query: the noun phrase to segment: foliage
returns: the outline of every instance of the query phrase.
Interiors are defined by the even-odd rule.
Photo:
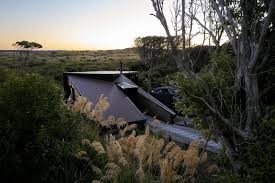
[[[230,105],[231,107],[232,93],[233,91],[231,86],[233,86],[233,74],[234,66],[232,61],[232,57],[225,51],[213,55],[211,59],[209,64],[201,70],[198,74],[203,82],[208,85],[211,92],[211,96],[214,96],[215,102],[220,110],[224,112],[224,114],[228,114],[231,110]],[[200,81],[190,79],[184,76],[184,74],[179,74],[178,76],[177,83],[179,87],[179,95],[182,96],[180,101],[176,104],[178,109],[183,114],[191,116],[195,114],[197,117],[195,121],[200,122],[207,120],[206,118],[210,116],[212,117],[210,109],[197,98],[194,98],[194,96],[199,97],[204,97],[206,96],[202,88],[200,87],[201,85]],[[212,119],[218,127],[222,130],[226,128],[219,123],[219,119],[214,117],[214,119]],[[202,123],[203,125],[207,125],[209,123]],[[197,123],[195,124],[201,125],[201,123]]]
[[[242,144],[243,148],[242,147],[241,157],[244,164],[243,171],[242,169],[242,174],[236,174],[225,169],[222,172],[217,179],[217,182],[227,181],[228,182],[248,182],[246,183],[255,182],[272,182],[275,176],[274,171],[275,173],[275,168],[274,164],[275,160],[274,158],[275,148],[275,118],[274,113],[275,112],[274,107],[270,109],[270,114],[266,115],[262,123],[257,127],[257,131],[255,133],[256,138],[255,138],[254,142],[248,144],[246,143]],[[227,158],[224,157],[223,161]]]
[[[20,47],[22,49],[29,49],[42,48],[42,45],[38,43],[34,42],[24,41],[18,41],[13,45]]]
[[[175,68],[165,64],[160,64],[156,66],[151,70],[151,83],[152,87],[159,87],[159,86],[167,84],[168,79],[169,75],[173,74],[175,72]],[[139,85],[144,88],[147,89],[148,85],[148,71],[140,71],[138,77],[139,81]]]
[[[263,118],[263,121],[259,123],[259,125],[255,127],[253,133],[255,137],[252,142],[242,141],[237,145],[239,156],[238,161],[240,161],[243,167],[239,175],[232,172],[228,171],[229,165],[229,161],[224,152],[219,155],[219,162],[222,172],[216,180],[234,182],[270,182],[274,176],[274,166],[273,164],[274,160],[273,155],[275,151],[274,144],[274,111],[269,110],[268,115],[270,117]],[[232,58],[227,52],[223,50],[218,54],[214,54],[211,59],[210,64],[206,67],[198,74],[203,82],[207,84],[218,108],[222,112],[225,117],[230,118],[230,113],[235,112],[241,118],[245,118],[241,107],[243,101],[234,101],[236,96],[234,93],[234,69]],[[221,122],[219,117],[212,112],[198,97],[205,98],[208,100],[204,92],[200,87],[202,84],[190,79],[188,79],[181,74],[177,81],[179,86],[179,94],[182,96],[180,101],[177,103],[177,107],[183,114],[196,115],[193,119],[193,125],[195,128],[203,130],[207,132],[212,127],[215,131],[216,137],[218,137],[222,134],[226,136],[230,133],[230,129]],[[263,111],[267,106],[268,105],[263,105]],[[230,119],[234,122],[238,122],[234,119]],[[238,106],[235,105],[237,102]]]
[[[192,69],[192,60],[181,56],[186,54],[184,48],[179,51],[173,42],[169,27],[164,12],[164,0],[151,0],[154,10],[154,16],[159,20],[165,31],[170,44],[174,59],[177,63],[178,67],[184,72],[180,81],[182,96],[186,97],[178,106],[182,111],[190,113],[194,112],[198,114],[197,120],[200,124],[200,128],[212,128],[214,132],[219,134],[226,149],[226,154],[235,172],[240,172],[241,168],[246,162],[241,158],[246,148],[243,144],[249,143],[253,142],[259,126],[263,121],[263,111],[266,106],[264,106],[262,97],[267,92],[273,91],[274,86],[262,87],[261,81],[267,79],[266,74],[273,69],[272,59],[274,46],[273,45],[274,20],[275,0],[257,1],[210,0],[208,6],[203,3],[200,4],[194,3],[189,8],[196,13],[186,14],[203,28],[204,32],[208,32],[213,41],[218,48],[219,42],[216,38],[216,34],[220,32],[218,27],[213,28],[212,20],[203,9],[205,6],[210,11],[209,16],[213,16],[217,18],[216,23],[222,26],[222,31],[224,30],[229,42],[236,57],[230,62],[218,66],[216,70],[212,63],[207,72],[195,73]],[[181,19],[184,20],[185,12],[185,1],[182,1],[182,8],[178,10],[178,1],[175,1],[174,7],[175,15],[175,24],[173,28],[177,31],[177,18],[180,13],[184,14]],[[229,63],[232,64],[232,72],[225,72],[223,66]],[[185,37],[185,23],[182,21],[181,27],[183,40]],[[200,8],[204,14],[204,21],[200,21],[201,17]],[[219,75],[221,70],[223,73],[228,73],[228,75]],[[229,76],[228,84],[225,82],[228,78],[225,76]],[[216,52],[220,51],[217,48]],[[271,100],[272,96],[268,98]]]
[[[1,141],[0,139],[1,153],[0,163],[1,171],[1,180],[5,182],[16,182],[19,180],[25,182],[67,182],[64,180],[72,179],[72,182],[79,179],[77,172],[82,171],[77,165],[77,160],[72,156],[79,146],[77,142],[80,137],[79,133],[84,131],[79,126],[84,122],[81,116],[69,112],[63,102],[63,98],[62,91],[56,83],[48,80],[36,74],[22,74],[9,71],[5,72],[6,78],[0,85],[0,131]],[[97,133],[90,130],[89,135]],[[76,171],[68,177],[70,171]],[[81,134],[87,138],[87,135]]]
[[[141,85],[147,87],[147,90],[151,90],[151,87],[158,84],[159,81],[156,81],[155,78],[159,78],[160,80],[169,73],[171,67],[173,71],[176,69],[175,64],[172,63],[170,57],[169,45],[166,37],[156,36],[149,36],[145,37],[140,37],[136,38],[135,43],[135,45],[137,48],[141,63],[142,63],[143,67],[142,73],[140,79]],[[165,74],[163,76],[161,72],[162,67],[167,68],[163,70]]]
[[[145,37],[138,37],[135,41],[135,45],[137,48],[141,63],[143,64],[143,69],[140,74],[139,79],[142,87],[146,88],[157,87],[164,84],[165,77],[166,77],[170,74],[175,73],[178,69],[172,57],[170,47],[168,43],[167,37],[155,36],[149,36]],[[209,46],[197,46],[190,48],[186,49],[186,52],[189,56],[192,61],[192,69],[197,72],[205,65],[208,63],[210,53],[213,47]],[[174,41],[177,42],[176,38]]]
[[[242,157],[246,163],[245,172],[244,172],[251,182],[270,182],[274,180],[275,174],[275,168],[274,164],[275,160],[274,156],[275,150],[275,108],[273,107],[270,112],[270,114],[266,115],[262,123],[260,124],[255,133],[256,137],[253,143],[247,145],[246,152],[244,152]]]
[[[169,46],[167,41],[165,37],[157,36],[148,36],[146,37],[140,37],[136,38],[135,42],[135,46],[136,46],[142,62],[146,67],[150,68],[160,63],[164,63],[166,61],[167,63],[167,57],[169,53],[169,49],[168,51]]]
[[[101,142],[98,139],[92,142],[88,139],[83,139],[81,144],[87,147],[79,151],[76,155],[79,159],[84,159],[92,165],[94,174],[93,181],[94,183],[99,182],[151,182],[155,180],[158,180],[164,183],[187,181],[193,180],[193,176],[198,164],[207,160],[207,153],[202,154],[199,150],[203,143],[202,141],[193,141],[187,150],[183,150],[173,142],[170,142],[165,145],[165,141],[161,138],[155,138],[154,136],[150,136],[149,126],[146,127],[144,134],[140,135],[136,135],[135,124],[129,124],[122,119],[115,120],[112,116],[106,119],[102,118],[102,114],[109,106],[106,98],[101,96],[99,101],[93,110],[91,107],[91,103],[84,97],[79,96],[77,100],[68,104],[72,111],[82,113],[94,122],[101,128],[110,128],[114,125],[118,131],[117,136],[115,136],[111,133],[108,134],[105,140]],[[98,159],[101,159],[106,162],[105,166],[99,165],[92,161],[90,153],[92,150],[96,152]],[[126,132],[131,132],[130,136],[126,136]],[[156,121],[155,125],[158,125]]]
[[[146,178],[145,174],[150,174],[156,176],[156,179],[164,183],[175,182],[181,182],[179,181],[187,180],[192,176],[197,164],[199,161],[199,151],[198,151],[200,142],[195,141],[191,143],[188,150],[183,150],[173,142],[168,143],[165,147],[165,143],[163,139],[156,139],[149,136],[149,127],[147,127],[144,135],[135,136],[135,134],[131,134],[130,136],[117,139],[114,136],[110,135],[109,136],[106,147],[106,152],[109,162],[106,166],[107,170],[105,175],[101,177],[101,181],[112,180],[116,182],[120,179],[120,172],[123,168],[127,168],[130,164],[129,162],[133,163],[137,165],[136,170],[137,180],[140,182],[144,182]],[[103,146],[102,144],[99,148],[94,148],[98,153],[102,152]],[[202,162],[206,160],[207,156],[208,155],[204,154]]]

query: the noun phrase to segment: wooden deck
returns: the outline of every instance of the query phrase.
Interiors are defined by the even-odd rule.
[[[153,119],[147,116],[148,118],[147,122],[146,123],[150,126],[150,130],[154,133],[158,132],[162,132],[164,136],[164,138],[171,140],[182,146],[186,145],[195,140],[197,140],[201,139],[205,141],[200,131],[190,128],[182,126],[177,125],[169,124],[162,122],[156,123],[153,122],[152,123]],[[216,153],[221,149],[221,144],[213,141],[209,141],[207,146],[207,150],[211,152]]]

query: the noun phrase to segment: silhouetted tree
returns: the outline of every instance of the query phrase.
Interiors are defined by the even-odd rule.
[[[38,43],[34,42],[24,41],[18,41],[12,45],[15,47],[16,56],[18,61],[20,62],[24,62],[25,65],[29,59],[29,58],[31,54],[34,49],[38,49],[42,48],[42,45]]]

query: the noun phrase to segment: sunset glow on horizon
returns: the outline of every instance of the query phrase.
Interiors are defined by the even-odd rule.
[[[25,40],[38,42],[43,45],[43,50],[83,50],[106,49],[120,49],[134,46],[134,39],[139,36],[158,35],[164,35],[164,32],[158,20],[154,17],[149,15],[153,10],[150,0],[60,0],[0,0],[0,22],[1,26],[0,33],[0,49],[12,49],[12,44],[17,41]]]

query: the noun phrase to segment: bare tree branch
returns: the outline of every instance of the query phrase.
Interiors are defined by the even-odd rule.
[[[245,139],[251,139],[251,137],[244,131],[243,131],[236,127],[232,125],[231,121],[226,118],[222,115],[220,111],[212,106],[211,105],[211,104],[206,101],[205,98],[196,96],[190,93],[187,89],[183,88],[180,88],[183,90],[191,97],[195,99],[197,99],[203,102],[207,107],[208,108],[221,119],[221,121],[225,124],[232,130],[237,134]]]
[[[191,15],[187,13],[185,13],[185,14],[193,19],[204,29],[208,32],[215,44],[215,45],[219,45],[218,41],[217,41],[215,36],[212,31],[203,24],[198,18],[193,15]]]
[[[210,0],[211,3],[218,16],[227,35],[235,53],[237,56],[238,50],[237,45],[236,41],[237,42],[236,38],[237,39],[234,35],[234,33],[232,34],[228,26],[226,25],[228,24],[225,19],[219,7],[220,5],[214,0]]]
[[[268,31],[269,26],[270,26],[273,15],[275,12],[275,0],[271,0],[268,12],[266,17],[264,21],[264,22],[260,36],[259,42],[257,48],[257,50],[254,57],[251,61],[250,66],[253,72],[255,69],[257,64],[256,64],[259,60],[260,53],[262,52],[264,48],[264,44],[266,43]],[[259,70],[261,67],[256,68]],[[259,65],[262,66],[263,66],[263,64]]]

